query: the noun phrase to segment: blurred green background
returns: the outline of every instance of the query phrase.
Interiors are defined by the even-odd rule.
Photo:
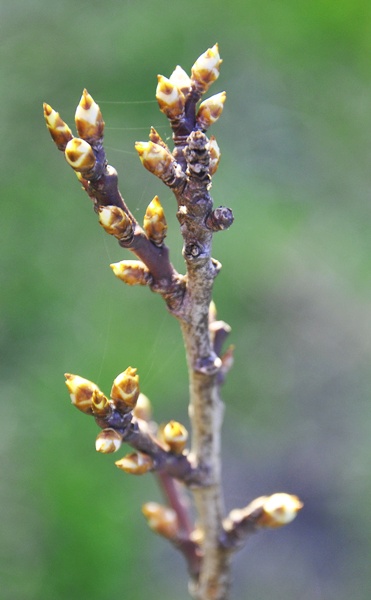
[[[109,162],[118,169],[123,196],[140,221],[148,203],[157,192],[166,210],[173,263],[183,271],[174,201],[166,188],[141,167],[132,144],[147,137],[150,124],[167,136],[166,120],[153,101],[157,72],[169,76],[177,63],[188,71],[197,57],[218,40],[224,61],[220,77],[210,93],[226,90],[229,97],[221,120],[212,129],[224,154],[213,187],[214,204],[231,206],[236,218],[231,230],[215,235],[214,254],[224,265],[214,290],[219,316],[232,325],[231,342],[236,346],[235,365],[223,390],[226,407],[223,468],[227,510],[245,505],[258,495],[282,491],[299,494],[306,508],[289,528],[257,535],[235,559],[233,600],[268,600],[367,600],[371,594],[371,447],[370,366],[371,305],[370,140],[371,124],[371,3],[355,0],[189,2],[154,0],[132,1],[16,0],[0,4],[1,92],[1,323],[1,394],[0,565],[1,597],[5,600],[73,599],[187,599],[186,576],[182,558],[149,531],[139,509],[144,501],[161,499],[152,477],[132,478],[114,467],[115,457],[99,455],[94,451],[96,424],[71,407],[62,376],[65,370],[92,379],[108,392],[114,377],[129,365],[138,367],[143,391],[152,399],[159,422],[174,418],[187,422],[187,382],[180,332],[159,298],[145,289],[127,288],[112,276],[108,263],[129,257],[98,226],[89,201],[47,133],[42,116],[42,101],[50,103],[70,125],[84,86],[101,105],[107,127],[105,139]]]

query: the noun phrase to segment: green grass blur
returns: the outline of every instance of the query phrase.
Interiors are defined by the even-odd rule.
[[[159,422],[175,418],[187,422],[187,381],[180,332],[159,298],[145,289],[127,288],[114,278],[107,264],[128,257],[98,226],[88,198],[79,188],[76,178],[52,143],[43,123],[42,101],[50,103],[70,125],[84,86],[100,104],[106,124],[105,143],[109,161],[119,171],[120,187],[127,202],[140,221],[148,203],[157,192],[166,210],[173,263],[183,271],[174,201],[167,189],[141,167],[133,146],[135,140],[146,139],[151,124],[167,137],[166,120],[153,101],[157,72],[169,76],[177,63],[188,70],[199,55],[218,40],[223,61],[221,76],[210,92],[228,91],[223,118],[212,129],[224,154],[213,187],[214,204],[231,206],[236,218],[231,230],[215,235],[214,256],[224,264],[214,290],[219,316],[231,324],[236,363],[223,390],[226,407],[223,468],[227,510],[245,505],[256,496],[281,490],[299,494],[306,506],[296,522],[283,530],[256,535],[235,560],[233,600],[367,600],[371,594],[371,523],[369,505],[371,474],[370,336],[371,332],[371,142],[371,4],[363,0],[264,1],[196,2],[135,1],[16,0],[0,5],[1,157],[0,315],[1,362],[0,597],[5,600],[187,599],[186,576],[182,560],[165,542],[150,533],[139,510],[143,502],[161,498],[152,477],[132,478],[115,469],[113,457],[99,455],[94,451],[95,423],[71,408],[62,375],[67,371],[92,379],[108,393],[113,378],[129,365],[138,367],[143,391],[152,399]]]

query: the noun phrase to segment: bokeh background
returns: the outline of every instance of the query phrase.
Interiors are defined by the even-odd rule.
[[[108,263],[129,257],[98,226],[89,201],[46,132],[42,115],[42,101],[50,103],[70,125],[84,86],[101,105],[107,127],[105,138],[109,162],[118,169],[122,194],[140,220],[155,193],[159,194],[168,218],[173,263],[183,271],[174,200],[163,185],[142,168],[133,149],[134,140],[146,139],[150,124],[168,136],[166,121],[154,101],[157,72],[169,76],[177,63],[188,70],[199,55],[218,40],[224,61],[220,78],[210,93],[227,90],[228,98],[222,118],[212,129],[224,154],[213,187],[214,202],[232,207],[236,220],[230,231],[215,235],[214,254],[224,265],[214,289],[219,316],[231,324],[236,363],[223,390],[226,407],[223,466],[227,510],[243,506],[259,495],[283,490],[300,495],[306,507],[294,523],[280,531],[257,534],[235,559],[233,600],[268,600],[367,600],[371,594],[371,418],[369,365],[371,358],[371,155],[371,4],[365,0],[277,0],[231,0],[227,2],[143,0],[17,1],[0,3],[1,105],[1,323],[1,410],[0,547],[1,597],[5,600],[105,600],[109,598],[187,600],[186,577],[182,557],[149,531],[140,511],[141,503],[162,498],[152,477],[132,478],[114,467],[116,458],[95,453],[96,424],[71,407],[62,376],[66,370],[93,379],[108,393],[113,378],[129,365],[138,367],[143,390],[152,400],[158,422],[175,418],[187,422],[187,379],[178,324],[166,313],[161,299],[145,289],[127,288],[114,278]]]

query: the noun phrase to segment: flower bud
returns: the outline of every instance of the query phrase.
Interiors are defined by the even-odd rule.
[[[219,77],[219,73],[221,61],[219,53],[218,44],[216,44],[211,48],[210,48],[197,59],[192,68],[192,80],[196,87],[198,89],[203,93],[207,91],[211,84]]]
[[[73,138],[68,143],[65,149],[65,156],[67,161],[74,170],[83,173],[83,175],[88,174],[94,167],[96,160],[92,147],[85,140],[78,138]]]
[[[171,75],[169,79],[171,83],[181,90],[185,96],[189,92],[192,82],[190,78],[187,73],[183,69],[183,68],[178,65],[174,70]]]
[[[185,448],[188,437],[188,433],[186,429],[183,425],[173,420],[166,424],[162,431],[162,437],[165,442],[169,447],[170,451],[176,454],[181,454]]]
[[[92,414],[93,398],[97,400],[103,396],[104,396],[100,389],[92,382],[77,375],[66,373],[65,375],[66,381],[66,385],[70,394],[71,400],[72,402],[78,409],[86,414]]]
[[[95,392],[92,397],[92,411],[95,416],[104,417],[110,413],[112,409],[111,405],[107,397],[99,390],[99,392]]]
[[[197,123],[202,130],[206,130],[213,124],[217,121],[221,114],[223,110],[224,103],[226,99],[226,92],[221,92],[212,96],[200,104],[196,117]]]
[[[176,539],[179,530],[177,516],[174,510],[169,507],[164,506],[154,502],[148,502],[142,506],[142,512],[144,515],[150,528],[160,535],[168,539]]]
[[[297,496],[284,493],[277,493],[268,497],[263,504],[263,515],[259,521],[259,525],[264,527],[275,528],[285,525],[293,521],[297,514],[302,508],[303,504]]]
[[[167,145],[153,126],[151,126],[150,131],[149,138],[152,142],[161,146],[170,153],[169,149]]]
[[[110,265],[116,277],[117,277],[129,285],[148,285],[151,279],[151,276],[148,268],[141,261],[131,260],[125,260]]]
[[[161,111],[171,120],[181,117],[184,113],[185,97],[181,90],[177,86],[164,76],[158,74],[158,83],[156,91],[156,97]]]
[[[107,205],[109,206],[100,206],[98,214],[99,222],[108,234],[113,235],[118,239],[130,238],[133,233],[132,221],[125,211],[119,207],[114,205],[113,206]]]
[[[146,473],[152,470],[154,465],[153,460],[150,456],[142,453],[132,453],[115,462],[116,466],[120,469],[130,474],[137,475],[141,475]]]
[[[98,435],[95,443],[96,451],[105,454],[113,453],[117,451],[121,447],[122,443],[122,436],[115,430],[111,428],[106,428],[101,431]]]
[[[217,170],[219,165],[221,154],[220,149],[218,145],[214,136],[211,136],[209,142],[209,153],[210,157],[209,166],[209,172],[210,176],[214,175],[214,174]]]
[[[43,104],[44,115],[47,127],[51,135],[53,140],[57,146],[59,150],[64,151],[68,142],[73,138],[73,134],[68,126],[61,118],[58,112],[52,109],[52,107],[46,103]]]
[[[167,228],[166,220],[162,206],[157,195],[156,195],[148,206],[144,218],[143,228],[149,239],[159,246],[161,246],[166,236]]]
[[[85,88],[75,113],[75,120],[77,131],[80,137],[93,143],[103,137],[104,123],[100,109],[97,103],[93,99]]]
[[[146,422],[150,421],[152,414],[151,402],[150,402],[149,398],[142,393],[140,393],[136,404],[133,410],[133,416]]]
[[[127,369],[115,378],[111,391],[110,396],[118,410],[124,413],[130,412],[135,406],[140,392],[139,387],[139,377],[136,373],[138,369],[129,367]]]
[[[159,144],[150,141],[148,142],[135,142],[135,148],[139,155],[140,160],[145,168],[160,178],[172,167],[174,160],[169,151]]]

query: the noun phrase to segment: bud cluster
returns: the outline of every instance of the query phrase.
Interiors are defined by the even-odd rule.
[[[75,113],[75,119],[76,129],[79,137],[74,137],[68,125],[64,122],[56,111],[49,105],[44,103],[44,115],[47,127],[58,149],[64,151],[66,160],[76,173],[81,175],[84,179],[88,179],[94,175],[94,168],[96,164],[96,151],[101,145],[103,137],[104,127],[104,123],[100,109],[98,105],[89,94],[85,88]]]

